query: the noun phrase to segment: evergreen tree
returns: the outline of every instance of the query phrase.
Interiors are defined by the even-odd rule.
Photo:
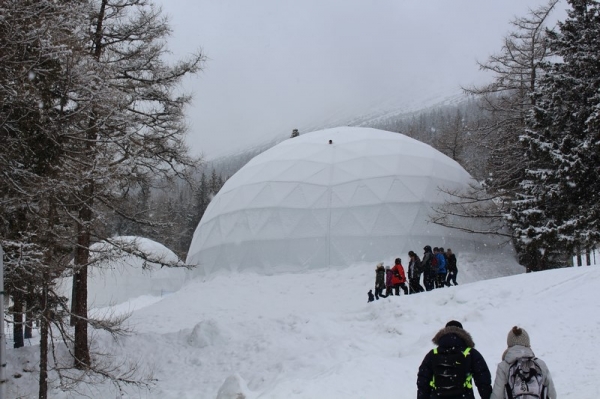
[[[211,196],[208,181],[205,172],[203,171],[200,178],[200,182],[196,190],[193,211],[193,216],[191,219],[189,227],[192,235],[199,223],[210,201]],[[189,243],[191,243],[191,234],[189,238]]]
[[[209,183],[210,197],[211,201],[213,197],[217,194],[220,189],[222,185],[222,180],[213,167],[211,174],[211,177]]]
[[[546,73],[542,78],[535,96],[535,106],[530,121],[531,128],[527,130],[523,137],[528,147],[528,160],[527,177],[521,185],[519,206],[512,214],[512,222],[520,241],[529,248],[545,250],[551,249],[558,250],[567,258],[581,247],[589,248],[595,244],[600,236],[600,184],[598,177],[600,170],[600,50],[600,4],[593,0],[569,0],[568,18],[559,24],[559,31],[550,33],[550,46],[559,58],[557,62],[550,62],[545,65]]]

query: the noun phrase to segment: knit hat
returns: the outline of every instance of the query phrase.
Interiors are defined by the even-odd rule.
[[[514,326],[509,332],[507,338],[507,346],[510,347],[517,345],[525,346],[526,347],[530,347],[530,339],[528,333],[524,329]]]
[[[445,327],[451,327],[451,326],[460,328],[462,329],[463,327],[461,323],[455,320],[452,320],[448,322]]]

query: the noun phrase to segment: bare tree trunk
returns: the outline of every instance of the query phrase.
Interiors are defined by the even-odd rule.
[[[24,346],[23,331],[23,295],[20,287],[17,287],[13,293],[13,328],[14,344],[14,348],[20,348]]]
[[[36,306],[35,301],[34,289],[33,284],[28,284],[27,290],[26,301],[26,317],[24,337],[26,339],[31,339],[33,336],[32,331],[33,333],[34,313],[34,307]]]
[[[591,265],[591,252],[589,248],[586,248],[586,265],[589,266]]]
[[[40,357],[39,366],[40,370],[39,375],[39,399],[47,399],[48,385],[48,335],[50,312],[48,304],[48,285],[49,275],[46,270],[44,273],[41,301],[40,306],[41,306],[42,314],[40,320]]]
[[[83,190],[83,202],[79,211],[78,240],[75,256],[75,265],[76,269],[73,278],[73,313],[75,320],[75,342],[74,355],[76,368],[84,369],[90,366],[90,357],[87,332],[87,280],[89,257],[89,248],[91,241],[90,224],[92,220],[93,199],[94,191],[93,181],[88,181]],[[99,61],[102,51],[103,25],[108,0],[102,0],[99,11],[94,40],[93,56]],[[89,121],[87,137],[88,141],[86,154],[89,160],[94,156],[93,148],[96,137],[94,117]]]
[[[581,251],[580,247],[577,247],[576,252],[577,265],[578,267],[582,266],[582,260]]]
[[[71,300],[71,309],[70,324],[71,326],[75,326],[76,322],[76,316],[75,318],[77,306],[76,303],[78,289],[77,286],[77,278],[76,280],[75,275],[74,273],[72,281]]]
[[[89,182],[83,190],[85,202],[79,212],[78,235],[78,241],[75,253],[75,271],[73,277],[73,284],[77,286],[74,303],[75,329],[74,353],[75,367],[79,369],[84,369],[90,366],[90,357],[88,343],[88,336],[87,329],[88,325],[87,316],[87,282],[89,255],[89,249],[91,241],[91,234],[89,228],[89,224],[92,218],[92,213],[91,206],[93,202],[93,186]]]

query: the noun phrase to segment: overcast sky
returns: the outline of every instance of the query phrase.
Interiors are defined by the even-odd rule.
[[[296,127],[302,132],[309,127],[394,106],[400,109],[435,100],[460,92],[460,86],[481,83],[486,77],[477,69],[476,60],[484,61],[501,48],[503,38],[511,29],[509,22],[516,16],[524,16],[530,8],[546,4],[546,0],[155,0],[169,18],[173,31],[169,46],[177,58],[201,48],[207,58],[204,71],[185,82],[184,89],[194,95],[194,102],[187,112],[190,128],[188,140],[194,154],[202,154],[209,159],[245,148],[291,132]],[[563,18],[565,5],[563,0],[556,14]]]

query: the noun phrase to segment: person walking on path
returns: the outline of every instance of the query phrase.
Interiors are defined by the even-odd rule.
[[[458,271],[457,266],[457,259],[455,255],[449,247],[446,252],[448,264],[447,262],[447,269],[448,273],[446,281],[446,286],[450,286],[451,281],[455,286],[458,285],[456,280]]]
[[[442,288],[445,286],[447,270],[446,269],[446,261],[444,255],[437,246],[434,250],[434,256],[436,257],[437,261],[436,288]]]
[[[392,268],[392,285],[394,288],[395,295],[400,295],[399,289],[401,288],[407,296],[408,294],[408,289],[406,285],[406,277],[405,273],[404,268],[401,263],[401,258],[395,258],[395,264]]]
[[[424,284],[426,291],[430,291],[434,289],[434,283],[437,270],[434,272],[433,267],[434,269],[433,260],[433,255],[431,246],[428,245],[423,248],[424,252],[423,258],[421,262],[421,266],[423,271],[423,276]]]
[[[393,273],[390,266],[386,266],[385,268],[386,278],[386,297],[389,296],[393,296],[393,288],[392,281]]]
[[[386,274],[383,262],[380,262],[377,266],[375,270],[376,275],[375,284],[375,292],[374,296],[377,301],[380,297],[385,298],[388,296],[385,294],[383,294],[383,290],[386,288],[385,279],[385,274]]]
[[[448,399],[475,399],[472,386],[474,380],[481,399],[489,399],[492,391],[490,371],[482,355],[474,348],[475,344],[470,334],[464,330],[460,322],[452,320],[434,336],[432,342],[438,346],[427,353],[419,368],[417,378],[417,399],[434,399],[442,397]]]
[[[409,256],[410,260],[408,268],[409,292],[410,294],[422,292],[425,290],[420,284],[421,272],[421,262],[419,258],[415,252],[409,250]]]
[[[517,395],[522,395],[527,398],[532,397],[522,391],[522,386],[526,387],[530,393],[537,389],[536,395],[541,399],[557,399],[557,393],[549,370],[544,361],[536,357],[533,352],[530,345],[530,339],[527,331],[514,325],[507,335],[507,347],[502,356],[502,361],[498,364],[492,393],[490,399],[503,399],[507,397],[514,397]],[[516,383],[515,379],[518,371],[525,370],[533,376],[524,384]],[[531,374],[530,370],[536,370]]]

